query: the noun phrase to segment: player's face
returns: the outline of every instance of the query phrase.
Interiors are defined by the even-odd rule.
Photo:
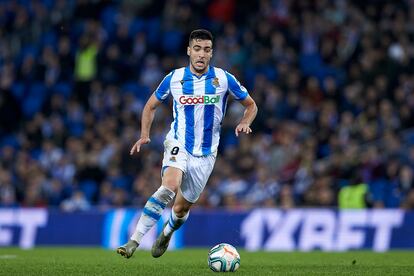
[[[190,58],[190,66],[193,71],[198,74],[202,74],[207,72],[210,60],[212,57],[213,50],[212,47],[212,40],[193,39],[187,49],[187,53]]]

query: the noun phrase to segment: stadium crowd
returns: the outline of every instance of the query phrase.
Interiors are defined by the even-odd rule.
[[[379,1],[323,0],[304,1],[276,0],[245,1],[227,0],[161,1],[17,0],[0,2],[0,206],[57,207],[67,211],[129,206],[141,207],[159,185],[164,138],[172,119],[171,102],[164,104],[157,114],[152,129],[152,141],[139,155],[129,156],[129,149],[139,136],[140,117],[143,106],[160,81],[171,69],[187,65],[186,47],[190,30],[201,27],[209,29],[215,34],[213,65],[229,70],[247,87],[260,109],[253,127],[253,134],[235,138],[234,128],[241,115],[241,105],[231,100],[223,126],[218,159],[212,175],[197,205],[201,208],[304,207],[375,208],[414,208],[414,0]]]

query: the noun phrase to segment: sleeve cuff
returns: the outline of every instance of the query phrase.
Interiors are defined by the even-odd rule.
[[[163,101],[165,100],[163,99],[162,99],[160,95],[156,92],[154,92],[155,96],[158,100],[162,102]]]
[[[235,100],[240,101],[241,101],[247,98],[248,94],[247,92],[246,94],[244,94],[240,97],[237,99]]]

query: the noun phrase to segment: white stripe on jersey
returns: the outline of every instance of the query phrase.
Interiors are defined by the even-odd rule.
[[[217,118],[218,124],[215,124],[215,128],[219,129],[213,132],[213,133],[217,132],[217,136],[213,134],[212,145],[213,148],[214,146],[217,150],[219,144],[221,127],[221,123],[224,118],[225,114],[225,109],[227,105],[228,92],[223,96],[223,97],[220,102],[220,114],[215,113],[215,117]],[[214,68],[215,70],[216,77],[220,80],[227,80],[226,75],[224,70],[218,68]],[[229,91],[228,90],[228,81],[223,81],[224,82],[219,85],[224,87],[221,88],[225,91]]]
[[[194,154],[201,155],[201,154],[198,149],[201,149],[201,145],[203,140],[204,134],[204,106],[202,105],[195,105],[194,108],[194,121],[195,125],[194,132],[195,139],[194,144]],[[203,77],[200,79],[194,79],[193,85],[194,87],[194,94],[196,95],[198,94],[205,95],[205,78]]]
[[[181,137],[185,137],[185,126],[186,122],[184,113],[183,112],[179,107],[178,109],[178,103],[177,103],[174,98],[174,103],[172,104],[176,105],[176,108],[174,108],[175,118],[174,116],[174,121],[172,122],[170,131],[168,135],[173,136],[169,138],[174,140],[176,136],[181,143],[182,141],[178,138]],[[183,79],[184,71],[185,70],[176,69],[173,73],[170,84],[170,90],[174,89],[174,91],[177,90],[182,94],[182,86],[179,82]],[[177,124],[177,129],[175,129],[175,124]],[[176,84],[178,83],[179,85]]]

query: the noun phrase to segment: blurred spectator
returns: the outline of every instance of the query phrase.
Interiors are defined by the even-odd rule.
[[[61,208],[62,210],[67,212],[80,211],[85,211],[89,210],[91,206],[90,205],[88,201],[86,199],[84,195],[81,191],[75,191],[71,197],[64,200],[61,204]]]
[[[270,178],[269,172],[264,168],[258,168],[256,180],[247,192],[245,198],[245,205],[252,207],[273,207],[276,205],[275,199],[280,189],[279,185],[275,180]]]
[[[12,176],[11,173],[4,169],[0,167],[0,206],[3,207],[14,207],[18,205],[16,194],[12,180]]]
[[[292,187],[288,185],[284,185],[281,189],[279,199],[279,207],[284,209],[288,209],[293,208],[296,206],[293,196]]]
[[[414,190],[412,189],[407,195],[405,200],[402,205],[403,208],[407,210],[414,210]]]
[[[342,187],[339,192],[338,199],[338,207],[341,209],[362,209],[367,207],[367,202],[369,195],[368,189],[368,185],[360,181],[361,180],[357,177],[351,180],[349,185]]]
[[[308,1],[64,1],[0,1],[0,206],[58,206],[67,210],[83,210],[95,205],[103,208],[131,206],[140,207],[160,183],[162,143],[171,120],[171,102],[164,103],[157,113],[152,131],[152,143],[142,149],[142,154],[130,157],[128,149],[139,135],[140,117],[144,103],[163,77],[174,68],[187,65],[186,47],[188,31],[200,27],[210,29],[215,35],[213,64],[235,73],[257,102],[260,111],[253,125],[253,135],[235,138],[234,126],[241,116],[242,108],[230,96],[226,110],[228,114],[222,124],[222,134],[217,163],[210,180],[198,203],[200,208],[308,207],[399,208],[413,209],[414,131],[414,6],[412,1]],[[360,182],[354,179],[355,174],[361,176]]]
[[[88,107],[88,101],[90,85],[93,79],[96,77],[98,69],[97,68],[97,60],[98,48],[95,42],[92,37],[88,37],[86,34],[80,37],[79,43],[79,47],[76,54],[74,71],[74,75],[76,83],[75,87],[75,91],[77,98],[84,107]]]

